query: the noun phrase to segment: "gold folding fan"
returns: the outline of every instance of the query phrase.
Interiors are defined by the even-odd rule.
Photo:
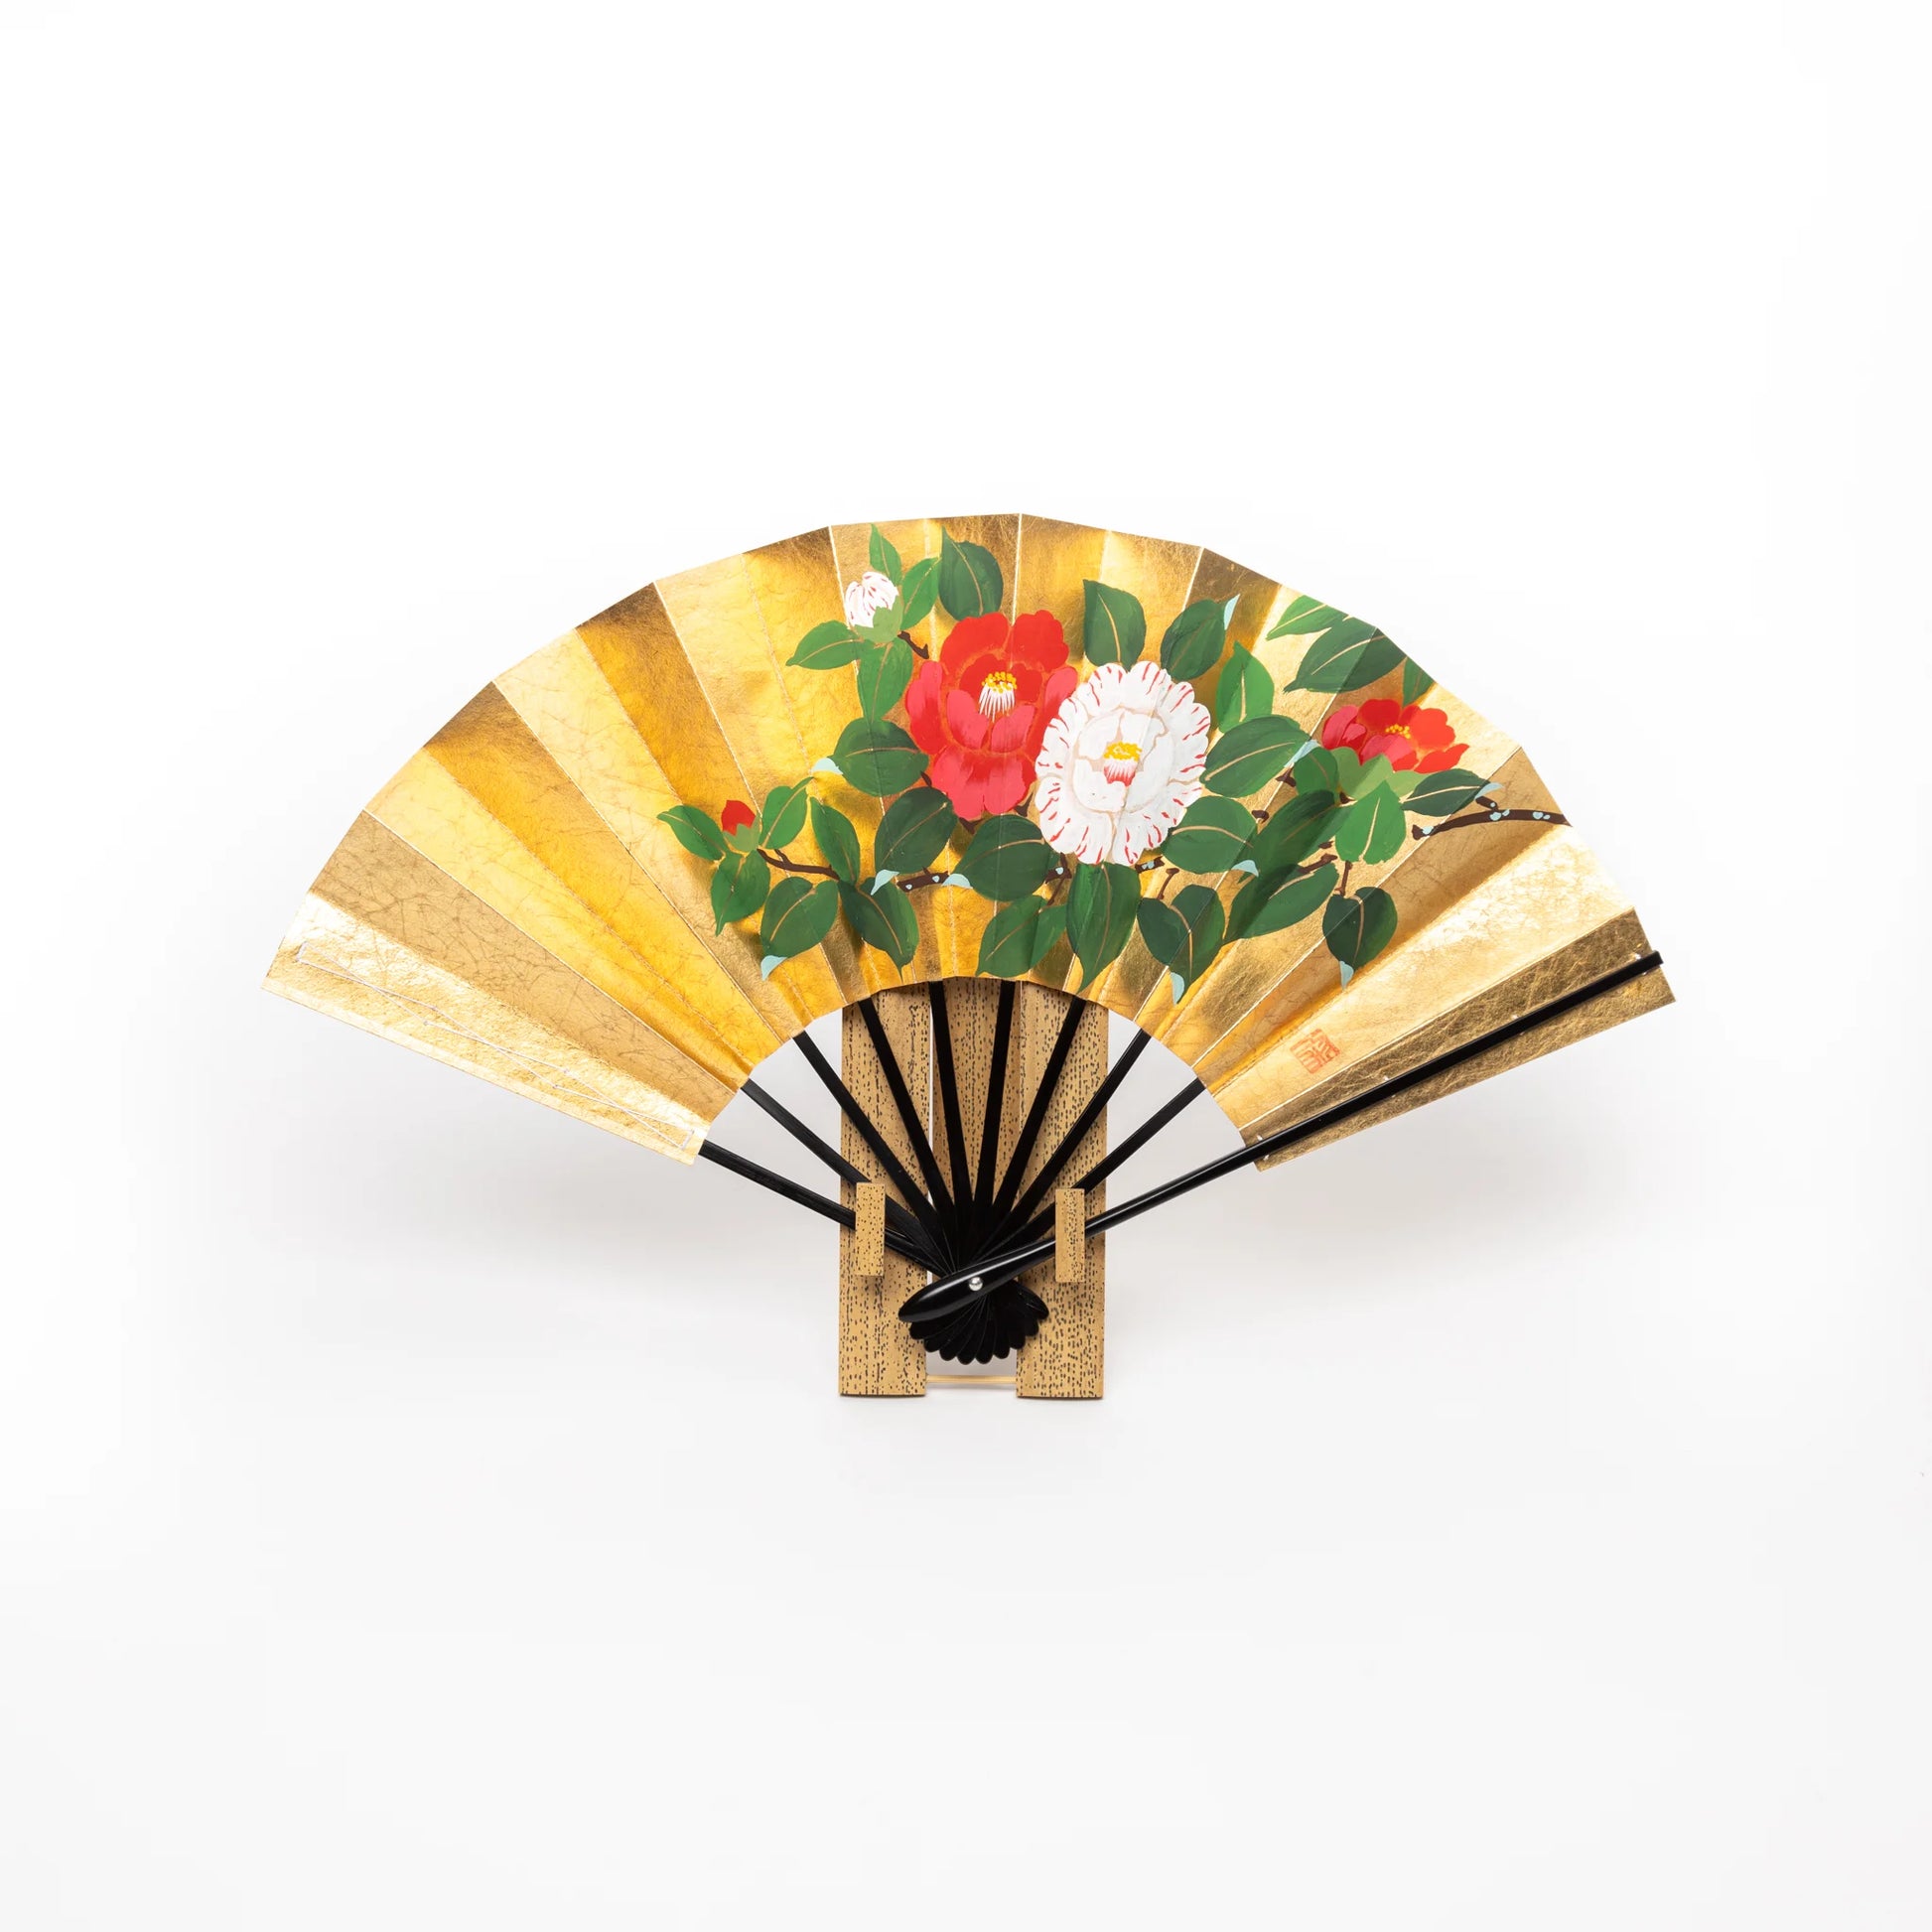
[[[777,1178],[706,1142],[711,1125],[760,1062],[818,1018],[848,1008],[845,1081],[804,1041],[846,1114],[842,1153],[750,1089],[842,1177],[840,1203],[776,1183],[889,1251],[915,1345],[988,1360],[1051,1333],[1041,1214],[1061,1210],[1058,1275],[1098,1186],[1071,1200],[1096,1164],[1084,1157],[1119,1074],[1091,1068],[1078,1105],[1060,1093],[1090,1002],[1130,1019],[1188,1065],[1248,1143],[1226,1166],[1274,1162],[1668,1001],[1643,929],[1517,749],[1373,625],[1197,547],[1008,514],[826,528],[659,581],[539,650],[485,687],[368,803],[316,882],[269,972],[269,987],[684,1161],[705,1155],[772,1185]],[[906,987],[947,982],[909,1025]]]

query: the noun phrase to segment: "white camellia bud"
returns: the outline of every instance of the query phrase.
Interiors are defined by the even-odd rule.
[[[856,627],[867,627],[878,611],[888,609],[897,600],[899,594],[897,589],[886,575],[869,569],[858,581],[848,584],[843,595],[847,621]]]

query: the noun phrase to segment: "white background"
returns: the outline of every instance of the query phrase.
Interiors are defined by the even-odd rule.
[[[1927,152],[1920,9],[1904,5],[1052,7],[951,9],[11,7],[0,31],[11,1178],[0,1395],[0,1916],[10,1928],[1211,1926],[1917,1929],[1932,1921],[1932,1324],[1924,1266]],[[777,1206],[260,994],[274,940],[357,804],[490,673],[652,577],[830,520],[1016,508],[1200,541],[1372,616],[1525,743],[1668,955],[1678,1007],[1266,1176],[1243,1175],[1115,1239],[1105,1404],[836,1400],[832,1238]],[[1142,1183],[1234,1143],[1206,1107],[1138,1166]],[[1116,1116],[1124,1125],[1171,1090],[1153,1054]],[[774,1151],[734,1108],[721,1139]]]

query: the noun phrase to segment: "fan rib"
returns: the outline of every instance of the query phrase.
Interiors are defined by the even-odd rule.
[[[1017,1205],[1012,1208],[990,1240],[1000,1240],[1016,1224],[1025,1224],[1088,1134],[1143,1051],[1152,1043],[1152,1035],[1137,1031],[1085,1107],[1042,1164]],[[1188,1095],[1199,1090],[1197,1081]]]
[[[975,1217],[983,1226],[990,1217],[998,1163],[999,1136],[1003,1118],[1007,1070],[1017,994],[1017,982],[1003,979],[1000,986],[983,1120],[977,1154],[973,1193]]]
[[[698,1158],[718,1166],[849,1229],[856,1227],[856,1209],[815,1193],[809,1188],[708,1140],[698,1149]],[[930,1257],[923,1251],[914,1251],[889,1227],[885,1237],[887,1246],[924,1268],[931,1268]]]
[[[873,1179],[752,1079],[748,1078],[740,1090],[804,1148],[844,1180],[859,1185]],[[886,1215],[889,1226],[896,1227],[906,1239],[924,1249],[926,1244],[916,1221],[899,1201],[887,1197]]]
[[[967,1163],[953,1040],[943,980],[928,981],[926,990],[931,1016],[931,1039],[941,1101],[951,1178],[950,1203],[955,1252],[966,1252],[967,1240],[966,1214],[972,1198],[972,1181]]]
[[[909,1094],[901,1067],[871,999],[857,1003],[861,1018],[872,1043],[930,1197],[949,1233],[957,1230],[956,1206],[941,1174],[927,1133]]]
[[[1017,1194],[1071,1049],[1082,1018],[1090,1003],[1077,999],[1069,1000],[1040,1081],[1010,1156],[994,1201],[993,1215],[996,1220],[1005,1219]]]
[[[806,1033],[799,1033],[793,1043],[827,1088],[915,1217],[935,1248],[944,1246],[946,1236],[930,1203],[867,1114]]]
[[[1123,1166],[1207,1089],[1196,1080],[1162,1106],[1115,1150],[1072,1183],[1084,1192],[1100,1187],[1117,1168]],[[1006,1239],[1028,1244],[1037,1239],[1054,1220],[1054,1208],[1048,1207],[1027,1219],[1022,1211],[1016,1211],[985,1244],[989,1248]],[[1005,1273],[1009,1264],[1006,1257],[998,1257],[991,1265]]]
[[[1103,1184],[1109,1176],[1156,1137],[1195,1100],[1208,1090],[1196,1079],[1173,1097],[1073,1183],[1086,1192]]]

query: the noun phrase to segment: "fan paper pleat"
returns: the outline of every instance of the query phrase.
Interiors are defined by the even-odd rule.
[[[843,589],[866,571],[871,524],[821,529],[660,580],[500,674],[427,742],[359,815],[316,882],[268,973],[271,989],[679,1159],[692,1160],[709,1125],[759,1062],[809,1023],[883,988],[974,974],[992,905],[972,892],[934,888],[914,894],[920,944],[902,973],[840,920],[823,944],[762,973],[756,920],[714,931],[709,865],[683,847],[659,815],[676,805],[751,804],[810,773],[859,710],[854,669],[804,670],[787,662],[807,630],[844,616]],[[1393,859],[1353,867],[1352,887],[1381,886],[1398,908],[1396,939],[1343,985],[1316,919],[1226,946],[1176,1006],[1169,975],[1137,935],[1089,987],[1063,940],[1026,977],[1102,1003],[1160,1039],[1195,1071],[1241,1134],[1256,1140],[1472,1038],[1648,952],[1635,912],[1568,824],[1514,818],[1405,840]],[[1001,566],[1006,616],[1051,612],[1078,664],[1085,580],[1133,592],[1146,611],[1150,654],[1172,619],[1199,599],[1236,600],[1228,626],[1275,676],[1281,713],[1311,732],[1340,698],[1288,689],[1308,639],[1266,634],[1298,593],[1203,548],[1018,514],[883,522],[903,561],[939,556],[942,535],[983,546]],[[1487,807],[1555,813],[1558,808],[1520,749],[1440,684],[1422,698],[1448,715],[1467,767],[1496,781]],[[1669,999],[1655,973],[1552,1029],[1388,1103],[1396,1112]],[[869,851],[883,803],[822,770],[813,793],[847,815]],[[938,605],[910,633],[935,654],[952,625]],[[1345,700],[1398,694],[1400,670]],[[786,851],[823,865],[809,828]],[[1246,875],[1205,878],[1228,902]],[[1194,684],[1212,715],[1219,672]],[[1251,799],[1271,811],[1293,793]]]

